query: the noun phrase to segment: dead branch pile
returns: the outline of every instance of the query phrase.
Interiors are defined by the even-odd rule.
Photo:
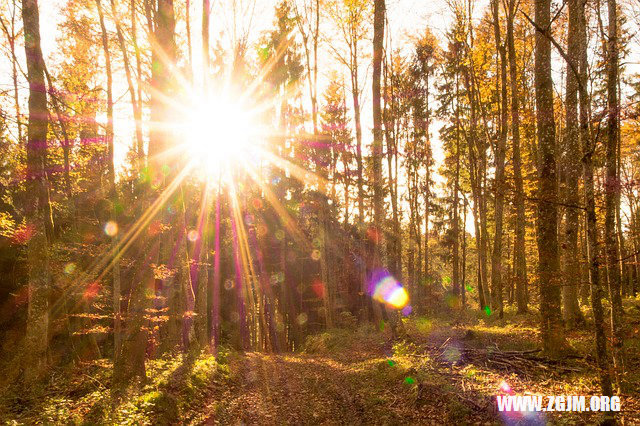
[[[425,354],[418,354],[414,356],[428,357],[443,364],[461,366],[471,364],[497,370],[529,376],[534,373],[557,374],[563,374],[582,371],[580,367],[567,365],[563,360],[555,360],[540,356],[541,349],[518,351],[501,350],[496,346],[484,348],[472,348],[466,347],[460,342],[452,342],[450,338],[442,344],[437,346],[427,345]]]

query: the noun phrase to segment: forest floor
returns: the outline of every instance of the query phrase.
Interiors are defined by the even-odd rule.
[[[222,350],[217,360],[208,355],[190,356],[178,355],[150,361],[148,367],[149,382],[142,386],[133,386],[128,394],[115,401],[109,389],[110,362],[101,361],[57,371],[45,388],[28,396],[15,388],[0,397],[0,421],[9,424],[92,424],[103,423],[136,424],[526,424],[592,424],[603,418],[598,413],[544,412],[522,416],[497,412],[495,396],[507,392],[517,395],[587,395],[600,395],[590,328],[568,331],[566,335],[574,351],[570,357],[558,361],[546,359],[538,352],[539,340],[535,314],[517,316],[508,311],[504,319],[484,318],[468,311],[454,319],[450,313],[446,314],[412,318],[404,321],[404,333],[402,339],[392,339],[389,331],[367,326],[349,329],[334,329],[308,338],[303,352],[278,354],[244,353]],[[628,391],[621,395],[621,417],[628,424],[640,424],[640,299],[626,301],[628,375],[627,382]]]

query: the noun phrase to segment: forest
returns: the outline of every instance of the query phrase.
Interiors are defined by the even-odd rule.
[[[528,424],[640,424],[640,0],[0,0],[0,421],[6,424]],[[500,400],[521,395],[541,396],[550,409],[503,409]],[[586,395],[586,407],[571,405]]]

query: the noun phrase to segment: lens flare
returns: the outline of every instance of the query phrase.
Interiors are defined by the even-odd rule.
[[[409,296],[405,288],[390,274],[386,271],[382,270],[374,273],[369,289],[373,299],[390,307],[396,309],[404,309],[408,304],[409,300]]]
[[[64,268],[64,273],[68,275],[70,275],[74,273],[76,269],[76,264],[72,262],[70,262],[66,264]]]
[[[505,381],[502,381],[500,384],[499,388],[502,392],[507,393],[511,393],[511,388],[509,384]]]
[[[297,316],[297,321],[300,326],[301,324],[301,326],[306,324],[308,320],[308,317],[306,313],[302,313]]]
[[[104,227],[104,231],[106,235],[110,237],[114,237],[118,232],[118,226],[116,222],[112,221],[108,221],[105,225]]]
[[[189,231],[187,237],[190,242],[194,242],[198,240],[199,236],[198,231],[194,229],[194,230]]]
[[[316,249],[311,252],[311,256],[312,260],[317,261],[319,261],[321,257],[321,255],[320,251]]]

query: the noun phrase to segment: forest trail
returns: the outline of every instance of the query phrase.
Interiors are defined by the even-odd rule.
[[[473,401],[473,396],[465,397],[449,391],[436,383],[453,383],[451,372],[443,371],[439,374],[430,369],[429,380],[420,380],[414,367],[407,368],[392,360],[392,347],[389,341],[380,345],[364,344],[356,350],[341,350],[331,354],[279,354],[247,353],[234,362],[230,383],[211,392],[215,397],[193,421],[194,424],[348,424],[441,424],[444,419],[453,421],[460,415],[471,416],[479,422],[498,423],[490,397],[482,396]]]

